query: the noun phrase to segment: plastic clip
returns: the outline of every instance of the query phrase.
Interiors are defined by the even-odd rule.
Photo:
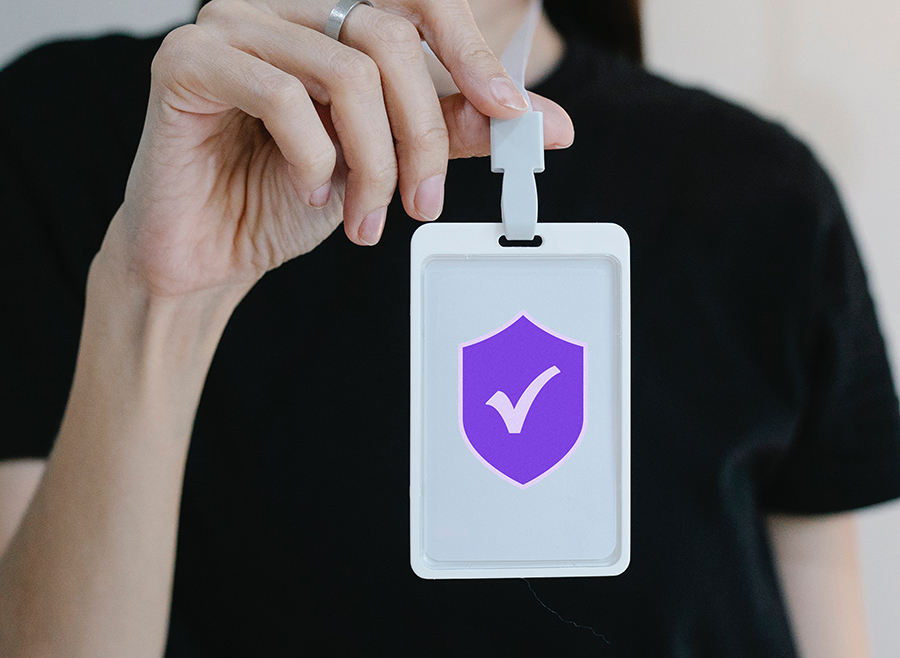
[[[496,173],[503,173],[501,207],[504,236],[510,241],[532,241],[535,237],[538,209],[537,189],[534,174],[544,171],[543,125],[541,113],[533,110],[525,88],[525,74],[533,37],[542,9],[542,0],[531,0],[525,17],[500,59],[511,79],[528,102],[528,109],[522,116],[508,120],[490,119],[491,147],[491,170]]]
[[[529,109],[523,116],[505,120],[491,119],[491,168],[494,173],[503,173],[501,201],[501,214],[505,237],[509,240],[532,240],[535,236],[538,213],[538,201],[536,181],[534,175],[544,170],[543,126],[542,113]]]

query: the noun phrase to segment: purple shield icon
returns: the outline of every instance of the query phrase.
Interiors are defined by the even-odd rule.
[[[561,465],[574,451],[582,439],[586,423],[587,345],[561,335],[541,325],[523,311],[508,323],[483,337],[459,345],[459,422],[462,435],[472,452],[491,470],[520,488],[525,488],[544,478]]]

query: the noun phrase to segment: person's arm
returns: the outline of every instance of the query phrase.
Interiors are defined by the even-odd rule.
[[[345,22],[340,43],[320,34],[333,0],[215,0],[204,8],[196,23],[171,32],[154,60],[146,123],[121,207],[114,217],[88,277],[84,320],[75,376],[62,425],[36,494],[0,563],[0,656],[6,658],[43,656],[140,657],[164,653],[182,478],[193,420],[207,370],[224,327],[237,303],[265,272],[314,248],[342,222],[347,236],[357,244],[377,243],[395,187],[410,215],[425,221],[440,214],[447,159],[489,152],[488,116],[507,119],[522,113],[524,102],[480,36],[464,0],[385,0],[384,10],[359,5]],[[420,38],[423,34],[465,93],[439,100],[426,70]],[[544,112],[545,143],[559,147],[570,144],[574,134],[566,112],[551,102],[532,95],[535,108]]]
[[[869,654],[865,609],[858,549],[856,517],[852,512],[811,517],[780,515],[769,515],[767,521],[776,565],[799,653],[804,658],[866,658]]]
[[[45,459],[18,459],[14,460],[0,461],[0,557],[4,553],[21,521],[39,483],[45,468]]]
[[[113,275],[121,270],[100,257],[94,263],[88,285],[86,314],[74,383],[63,423],[45,473],[20,528],[0,563],[0,656],[159,656],[165,640],[182,474],[194,413],[206,372],[220,334],[241,293],[235,291],[209,292],[189,300],[152,300],[125,277]]]

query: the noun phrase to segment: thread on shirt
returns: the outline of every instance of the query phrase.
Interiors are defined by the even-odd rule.
[[[561,621],[567,624],[573,625],[574,627],[588,630],[595,636],[602,639],[607,645],[612,643],[603,635],[599,633],[591,626],[580,624],[574,621],[563,618],[560,614],[545,604],[534,590],[528,579],[522,578],[535,598],[541,606],[554,615]]]

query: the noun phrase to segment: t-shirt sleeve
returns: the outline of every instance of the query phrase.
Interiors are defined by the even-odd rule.
[[[769,510],[793,513],[822,513],[843,511],[882,502],[900,496],[900,411],[884,342],[859,253],[834,186],[817,164],[813,184],[820,221],[814,241],[815,265],[812,275],[810,313],[803,332],[805,384],[802,411],[793,443],[779,461],[762,489],[762,504]]]

